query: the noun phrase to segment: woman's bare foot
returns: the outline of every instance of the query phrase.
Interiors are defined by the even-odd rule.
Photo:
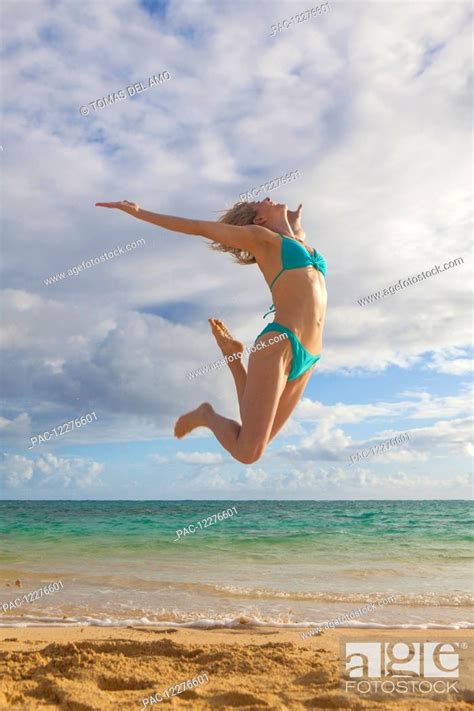
[[[181,438],[192,431],[194,429],[201,426],[205,426],[207,421],[207,417],[213,410],[212,406],[208,403],[203,403],[195,409],[179,417],[175,424],[174,433],[177,438]]]
[[[243,353],[244,349],[244,345],[233,337],[229,330],[221,320],[217,319],[208,319],[214,337],[224,356],[230,356],[237,353]]]

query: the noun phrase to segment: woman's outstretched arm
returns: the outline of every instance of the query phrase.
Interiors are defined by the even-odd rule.
[[[96,203],[96,206],[119,209],[137,218],[166,229],[190,235],[201,236],[229,247],[242,249],[253,253],[274,237],[271,231],[263,227],[255,225],[238,226],[220,222],[190,219],[150,212],[142,209],[135,203],[127,201]]]

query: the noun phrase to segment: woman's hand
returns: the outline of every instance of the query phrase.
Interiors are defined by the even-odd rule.
[[[287,214],[288,218],[291,223],[296,224],[296,222],[300,223],[300,219],[303,206],[301,202],[296,211],[287,210]]]
[[[136,203],[127,201],[126,199],[122,201],[114,202],[102,202],[96,203],[96,206],[119,209],[128,213],[132,214],[139,211],[139,207]]]
[[[290,225],[295,235],[303,240],[305,236],[305,233],[301,225],[301,216],[303,205],[301,202],[296,211],[287,210],[287,217]]]

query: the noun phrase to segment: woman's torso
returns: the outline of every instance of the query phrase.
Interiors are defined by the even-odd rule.
[[[308,351],[315,354],[320,353],[322,349],[322,337],[326,312],[327,296],[324,274],[311,264],[308,266],[286,269],[280,274],[272,288],[272,296],[275,309],[274,317],[277,322],[291,329]],[[265,252],[257,262],[266,281],[269,286],[282,268],[282,243],[285,237],[275,234],[275,240],[271,240]],[[313,249],[301,241],[286,237],[295,241],[300,245],[299,249],[304,250],[312,257]]]

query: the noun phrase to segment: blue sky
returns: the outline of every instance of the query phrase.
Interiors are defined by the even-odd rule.
[[[4,107],[0,158],[4,175],[2,203],[2,452],[0,493],[3,498],[221,499],[282,498],[300,499],[467,498],[472,494],[472,269],[469,69],[472,58],[469,2],[330,2],[330,11],[271,35],[271,26],[307,8],[299,3],[123,0],[113,2],[28,0],[2,6]],[[94,209],[95,201],[129,199],[158,212],[211,219],[250,188],[297,169],[300,177],[268,194],[294,208],[302,201],[307,241],[327,258],[329,304],[323,356],[293,417],[259,462],[249,467],[233,461],[205,429],[179,442],[171,435],[176,417],[205,400],[221,413],[237,419],[237,405],[230,374],[223,369],[189,380],[186,373],[220,358],[206,320],[218,316],[246,345],[253,342],[271,298],[256,267],[237,267],[228,256],[210,251],[202,239],[168,233],[119,213]],[[359,306],[357,299],[460,256],[464,263],[370,305]],[[56,283],[46,284],[46,278],[141,237],[145,245]],[[31,437],[94,410],[98,421],[28,450]],[[406,431],[410,441],[351,467],[350,455]],[[170,79],[131,97],[126,88],[167,70]],[[121,90],[126,98],[95,110],[92,102]]]

